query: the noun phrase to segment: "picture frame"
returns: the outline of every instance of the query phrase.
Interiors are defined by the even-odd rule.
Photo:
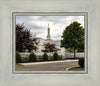
[[[65,85],[73,86],[77,85],[81,86],[85,85],[86,86],[91,86],[91,85],[95,86],[99,86],[100,77],[99,76],[100,69],[99,68],[99,50],[100,52],[99,46],[98,48],[100,42],[99,41],[99,22],[100,24],[99,17],[100,19],[99,12],[99,0],[93,0],[93,2],[89,1],[78,0],[74,2],[72,1],[74,0],[69,1],[65,0],[60,1],[62,0],[55,1],[57,0],[52,1],[46,0],[41,1],[39,0],[28,1],[24,0],[16,1],[12,1],[10,2],[6,0],[1,0],[0,5],[0,41],[1,39],[0,46],[0,63],[3,65],[0,65],[0,85],[5,86],[19,86],[41,86],[46,85],[50,86],[54,85],[55,86],[62,86],[60,85],[67,86]],[[88,72],[83,74],[76,74],[70,73],[64,74],[66,73],[60,74],[54,73],[49,74],[45,73],[32,74],[32,73],[25,74],[13,73],[12,69],[13,67],[13,58],[12,60],[13,54],[13,46],[12,48],[13,43],[12,41],[14,36],[12,30],[13,26],[12,21],[13,23],[12,14],[14,12],[61,12],[59,13],[68,12],[86,12],[88,15],[88,45],[88,49],[87,54],[88,52]],[[78,3],[81,2],[82,4]],[[94,29],[95,27],[95,31]],[[6,84],[5,82],[6,80]]]
[[[88,36],[87,31],[88,33],[88,27],[87,29],[88,23],[88,14],[85,12],[14,12],[13,14],[12,12],[12,17],[13,31],[14,35],[13,33],[13,59],[12,57],[13,61],[13,66],[12,64],[13,68],[13,71],[12,69],[13,73],[25,74],[28,73],[28,74],[32,73],[35,74],[33,73],[38,74],[47,74],[45,73],[50,74],[61,74],[65,73],[66,75],[66,73],[77,74],[83,73],[83,74],[88,72],[88,64],[87,66],[88,62],[88,52],[87,54],[88,51],[87,46],[88,48],[87,44],[88,45],[87,41],[88,37],[87,34]],[[15,52],[16,48],[15,50],[16,44],[15,37],[16,39],[15,35],[16,33],[15,28],[16,20],[16,16],[84,16],[84,27],[85,31],[84,29],[85,34],[84,32],[85,40],[84,39],[85,43],[85,58],[86,56],[85,61],[85,70],[83,71],[16,71],[15,68],[16,70],[15,66],[16,68],[15,64],[16,66],[15,59],[16,55]]]

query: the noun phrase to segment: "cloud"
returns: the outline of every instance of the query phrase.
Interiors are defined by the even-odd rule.
[[[84,16],[16,16],[16,24],[23,24],[24,22],[24,26],[27,28],[31,28],[31,32],[34,36],[35,33],[37,37],[46,38],[47,37],[47,33],[48,23],[50,24],[50,30],[51,38],[55,40],[60,40],[61,38],[61,34],[62,36],[63,31],[65,28],[67,26],[71,24],[71,22],[76,21],[80,23],[81,23],[81,24],[84,28]]]

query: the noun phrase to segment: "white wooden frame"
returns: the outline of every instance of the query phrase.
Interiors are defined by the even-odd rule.
[[[99,50],[100,38],[99,34],[100,32],[100,25],[99,27],[100,19],[100,4],[99,0],[85,0],[87,1],[81,0],[40,0],[0,0],[0,65],[0,86],[67,86],[65,85],[72,86],[99,86],[100,84],[100,69],[99,65],[100,65],[99,59],[100,60],[99,56],[100,48]],[[12,71],[12,38],[13,34],[12,29],[12,13],[15,12],[87,12],[88,14],[88,73],[82,74],[60,74],[19,74],[14,74]]]

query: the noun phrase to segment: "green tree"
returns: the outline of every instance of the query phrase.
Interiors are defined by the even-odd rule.
[[[82,40],[79,45],[77,51],[78,52],[84,52],[84,40]]]
[[[32,62],[36,62],[37,60],[37,59],[36,55],[32,52],[31,53],[29,56],[29,61]]]
[[[76,22],[71,23],[70,25],[66,27],[62,35],[61,46],[62,47],[66,48],[67,49],[73,49],[74,54],[74,58],[76,57],[75,53],[76,55],[75,50],[76,50],[81,48],[81,50],[83,46],[84,48],[84,44],[82,44],[82,41],[84,41],[84,29],[81,25],[81,24],[75,21]],[[79,48],[79,46],[80,46],[80,47]],[[84,49],[83,50],[84,52]]]
[[[43,61],[48,61],[48,57],[47,53],[44,53],[43,56]]]
[[[59,56],[56,51],[53,55],[53,60],[58,60],[59,58]]]
[[[16,63],[21,63],[22,62],[22,58],[18,51],[16,51]]]

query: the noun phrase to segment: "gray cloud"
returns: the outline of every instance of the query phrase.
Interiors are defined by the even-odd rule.
[[[50,28],[51,34],[52,39],[56,40],[60,40],[61,38],[61,34],[62,36],[63,31],[67,25],[68,26],[71,22],[75,21],[79,21],[77,22],[81,23],[81,24],[84,28],[84,16],[16,16],[16,24],[20,24],[24,23],[25,27],[27,28],[31,28],[31,33],[36,34],[37,34],[37,37],[46,38],[47,34],[48,22],[50,24]]]

